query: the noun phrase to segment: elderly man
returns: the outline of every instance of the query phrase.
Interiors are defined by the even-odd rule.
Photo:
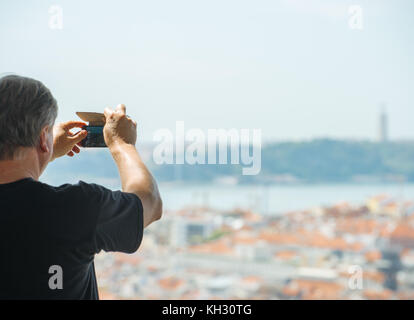
[[[144,228],[161,217],[162,205],[156,182],[142,161],[135,147],[136,139],[136,122],[125,115],[125,105],[118,105],[115,110],[105,109],[104,139],[118,167],[123,191],[112,191],[98,185],[81,182],[73,185],[67,184],[57,187],[38,182],[40,176],[50,161],[65,155],[73,156],[80,151],[78,145],[88,134],[83,129],[75,134],[70,130],[86,124],[73,121],[54,126],[57,113],[57,103],[51,93],[41,82],[28,78],[13,75],[0,78],[0,299],[99,299],[94,267],[94,255],[102,250],[132,253],[137,250],[142,240]]]

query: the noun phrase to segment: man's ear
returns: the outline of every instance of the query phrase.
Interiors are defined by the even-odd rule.
[[[51,153],[53,144],[51,144],[51,139],[53,139],[53,137],[51,134],[51,129],[48,125],[41,130],[41,133],[39,139],[39,147],[42,152],[47,153]]]

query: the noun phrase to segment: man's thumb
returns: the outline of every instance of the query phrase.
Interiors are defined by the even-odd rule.
[[[78,143],[84,139],[87,135],[87,131],[86,130],[82,130],[80,131],[73,136],[69,138],[75,143]]]

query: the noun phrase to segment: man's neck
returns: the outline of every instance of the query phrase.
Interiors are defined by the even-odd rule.
[[[37,157],[36,152],[30,149],[26,149],[10,160],[0,160],[0,184],[4,184],[13,182],[27,178],[31,178],[35,180],[39,180],[40,172],[39,163]]]

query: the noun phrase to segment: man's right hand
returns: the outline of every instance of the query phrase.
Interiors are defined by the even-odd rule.
[[[119,144],[126,144],[135,145],[137,137],[137,123],[130,118],[126,116],[126,109],[125,105],[121,104],[116,107],[115,111],[109,108],[105,108],[104,114],[106,119],[106,123],[103,130],[104,136],[105,141],[109,149]]]

